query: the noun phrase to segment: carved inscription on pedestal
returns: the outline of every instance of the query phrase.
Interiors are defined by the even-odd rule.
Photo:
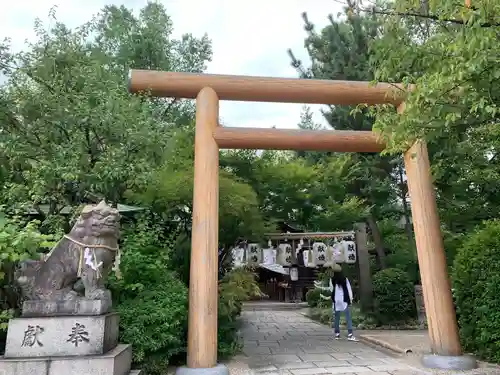
[[[83,342],[88,343],[89,341],[89,334],[85,329],[85,325],[78,323],[76,323],[71,332],[67,341],[73,343],[75,347],[78,347],[79,343]]]
[[[28,318],[14,318],[9,323],[5,352],[5,358],[50,357],[75,356],[102,355],[117,346],[119,331],[119,318],[117,313],[111,313],[100,316],[58,317]]]
[[[40,335],[44,332],[44,328],[38,325],[32,326],[33,325],[28,325],[27,329],[24,331],[24,335],[21,346],[24,347],[32,347],[36,345],[43,347],[43,345],[41,341],[40,340]]]

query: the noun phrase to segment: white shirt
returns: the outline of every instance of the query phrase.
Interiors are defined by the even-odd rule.
[[[334,300],[334,306],[333,306],[336,311],[345,311],[348,306],[348,305],[344,300],[344,293],[342,287],[339,285],[335,285],[335,290],[332,283],[332,281],[330,278],[329,283],[329,289],[334,297],[333,302]],[[352,303],[353,298],[353,294],[351,286],[349,281],[346,277],[346,284],[349,295],[351,301]]]

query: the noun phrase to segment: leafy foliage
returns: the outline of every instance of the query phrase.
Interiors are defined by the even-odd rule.
[[[377,71],[376,78],[384,80],[388,79],[401,81],[415,85],[407,99],[404,117],[392,115],[385,109],[379,112],[375,128],[387,134],[393,134],[388,140],[392,150],[400,150],[417,138],[426,138],[429,142],[451,134],[453,143],[459,141],[465,129],[463,125],[468,124],[475,126],[471,136],[493,129],[496,119],[496,96],[489,90],[497,78],[493,61],[497,59],[496,50],[493,46],[498,35],[498,29],[492,25],[500,16],[500,8],[496,2],[479,2],[475,9],[466,9],[462,3],[454,3],[450,1],[429,3],[429,9],[417,9],[411,1],[395,1],[393,9],[403,13],[416,13],[416,18],[389,17],[384,26],[384,37],[374,46],[373,50]],[[427,28],[418,21],[429,19],[431,14],[437,21]],[[413,37],[415,30],[422,32],[420,38]],[[447,20],[455,20],[459,22],[451,22]],[[396,35],[399,41],[395,43]]]
[[[150,375],[163,373],[171,358],[183,357],[186,349],[188,305],[187,300],[187,287],[171,269],[171,256],[176,245],[175,233],[165,233],[157,217],[144,217],[131,225],[126,225],[123,230],[124,240],[122,247],[122,259],[120,267],[123,275],[121,279],[111,278],[110,285],[120,313],[121,340],[134,345],[134,362],[140,364]],[[253,272],[243,269],[236,269],[226,274],[219,284],[219,355],[226,356],[234,354],[239,348],[237,317],[240,315],[243,302],[254,296],[260,296],[260,291]]]
[[[10,263],[14,263],[19,261],[37,257],[38,251],[42,248],[51,248],[54,244],[54,236],[41,234],[38,230],[39,221],[32,221],[25,223],[19,218],[12,218],[6,217],[0,210],[0,252],[1,266]],[[2,279],[7,275],[0,273],[0,279]]]
[[[97,194],[115,203],[134,182],[136,175],[161,162],[168,138],[167,129],[174,123],[192,118],[192,109],[183,105],[128,94],[125,85],[129,67],[200,71],[211,55],[210,41],[205,37],[198,40],[186,34],[181,41],[171,40],[172,24],[161,5],[152,3],[143,8],[138,19],[124,7],[108,6],[93,20],[72,31],[57,20],[47,31],[38,20],[35,29],[38,39],[23,52],[2,54],[0,64],[6,72],[7,82],[0,90],[0,110],[2,161],[7,181],[3,187],[2,198],[11,205],[28,202],[36,207],[42,204],[49,204],[49,215],[58,214],[62,207],[84,201],[88,193]],[[186,49],[193,52],[188,57],[185,53]]]
[[[187,288],[174,274],[170,273],[170,277],[166,276],[165,284],[160,285],[156,284],[151,288],[145,289],[138,292],[135,298],[130,298],[121,302],[118,307],[121,329],[120,339],[124,342],[133,344],[134,349],[133,354],[135,363],[143,365],[148,374],[161,374],[165,369],[170,358],[186,350],[187,314]]]
[[[405,229],[396,226],[394,220],[386,219],[379,222],[381,234],[384,239],[384,243],[386,247],[387,259],[387,264],[389,268],[397,268],[407,272],[413,282],[416,283],[419,281],[419,271],[416,250],[412,243],[409,243]]]
[[[256,281],[256,275],[248,269],[243,268],[239,268],[233,270],[226,274],[219,284],[218,326],[218,351],[220,356],[225,357],[233,355],[240,349],[240,343],[238,333],[239,323],[237,319],[241,314],[243,302],[250,300],[251,298],[260,296],[261,292]]]
[[[168,364],[170,358],[185,351],[186,346],[187,312],[187,287],[168,267],[169,254],[173,245],[172,234],[165,235],[161,227],[153,217],[143,217],[131,225],[125,225],[123,232],[124,240],[121,249],[122,254],[120,266],[122,274],[122,279],[111,278],[109,283],[120,314],[120,339],[124,342],[131,343],[134,347],[133,356],[134,362],[143,365],[148,374],[160,374]]]
[[[354,328],[372,329],[377,327],[370,318],[362,314],[361,309],[355,304],[350,306],[351,316]],[[333,313],[330,305],[329,307],[321,307],[311,308],[308,316],[312,319],[320,322],[331,327],[333,322]],[[345,326],[346,324],[345,320],[341,319],[341,327]]]
[[[318,288],[314,288],[309,290],[306,294],[306,300],[310,308],[311,307],[317,307],[321,300],[321,294],[325,292]]]
[[[448,229],[455,233],[471,230],[484,220],[496,217],[498,204],[496,183],[499,171],[496,155],[498,148],[498,112],[499,96],[496,83],[500,74],[498,68],[498,50],[496,46],[499,29],[500,9],[497,2],[477,1],[472,8],[466,8],[463,2],[430,2],[425,8],[411,1],[399,0],[382,8],[377,6],[372,12],[383,14],[384,19],[382,36],[372,43],[372,63],[376,79],[394,82],[400,81],[414,85],[405,102],[404,116],[400,116],[389,106],[375,107],[376,117],[374,129],[382,134],[389,143],[388,153],[404,151],[415,139],[422,138],[428,141],[441,217]]]
[[[221,163],[225,170],[230,171],[252,186],[257,195],[260,211],[270,221],[284,221],[312,231],[330,230],[343,230],[352,226],[353,222],[364,217],[366,213],[362,200],[355,197],[346,197],[345,190],[346,179],[345,174],[350,166],[348,160],[342,158],[329,160],[319,164],[312,165],[301,159],[297,159],[294,154],[278,152],[267,152],[260,156],[254,151],[236,151],[224,154]]]
[[[17,217],[10,217],[0,210],[0,349],[3,353],[9,319],[13,318],[16,314],[21,302],[19,291],[14,281],[16,268],[19,262],[28,259],[40,259],[39,250],[53,247],[55,244],[53,236],[41,234],[38,229],[39,222],[33,221],[26,222]]]
[[[464,346],[466,350],[476,353],[482,357],[495,362],[500,361],[500,323],[498,314],[500,303],[498,292],[500,285],[500,258],[499,254],[500,244],[500,223],[497,219],[486,222],[464,241],[455,258],[452,277],[457,314],[459,318],[460,335]]]
[[[232,245],[239,237],[250,238],[260,238],[266,229],[266,224],[260,213],[256,194],[252,188],[228,172],[221,171],[219,183],[220,187],[220,200],[219,213],[220,223],[219,242],[225,247]],[[139,203],[153,207],[158,212],[162,212],[176,218],[184,229],[190,230],[191,224],[193,188],[193,165],[186,163],[185,168],[175,168],[170,164],[165,165],[162,169],[148,173],[149,178],[145,178],[146,183],[143,191],[137,189],[134,197]]]
[[[0,292],[1,309],[5,311],[7,316],[12,315],[13,311],[19,307],[19,300],[18,291],[14,283],[14,272],[19,261],[23,261],[29,259],[40,259],[39,251],[43,249],[50,249],[55,245],[54,236],[41,234],[38,229],[39,222],[35,221],[31,221],[27,222],[19,218],[7,216],[0,210],[0,283],[1,287]],[[0,331],[6,328],[4,326]]]
[[[375,315],[378,322],[385,324],[393,321],[400,322],[415,317],[416,310],[414,288],[413,283],[407,273],[397,268],[387,268],[376,273],[373,279],[375,303]]]
[[[332,18],[331,14],[328,18],[331,23],[318,32],[305,13],[303,15],[307,36],[305,43],[311,62],[307,69],[302,62],[297,60],[291,50],[292,64],[303,78],[368,81],[374,78],[374,68],[369,62],[371,53],[370,46],[378,37],[382,20],[374,14],[364,15],[347,8],[345,17]],[[344,194],[349,197],[355,197],[363,204],[365,213],[363,217],[369,225],[380,265],[382,269],[387,266],[384,240],[379,232],[378,221],[396,213],[403,214],[408,218],[410,213],[406,207],[406,184],[395,171],[402,165],[399,158],[367,153],[334,154],[308,153],[298,153],[313,163],[323,160],[327,164],[336,159],[344,160],[345,166],[343,170]],[[368,110],[349,106],[333,106],[322,112],[332,129],[341,130],[372,130],[376,115]],[[306,108],[302,118],[302,128],[314,128]],[[414,241],[409,235],[406,242]]]

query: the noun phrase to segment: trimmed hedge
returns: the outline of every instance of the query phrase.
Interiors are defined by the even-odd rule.
[[[318,307],[331,307],[331,292],[328,290],[322,290],[318,288],[316,288],[309,290],[306,294],[306,300],[309,306],[309,307],[313,308]],[[328,299],[325,299],[320,296],[323,295],[324,297],[328,297]]]
[[[389,268],[378,272],[374,276],[373,280],[375,308],[375,317],[379,324],[387,324],[397,322],[403,322],[416,316],[416,311],[414,287],[411,277],[406,272],[396,268]]]
[[[500,221],[494,220],[485,223],[464,241],[458,251],[454,261],[452,276],[454,295],[462,343],[466,351],[474,353],[490,361],[500,362],[500,229]]]
[[[308,304],[308,306],[314,308],[315,306],[316,308],[319,303],[321,299],[320,294],[321,294],[321,290],[317,288],[313,288],[315,289],[310,289],[306,294],[306,300]]]

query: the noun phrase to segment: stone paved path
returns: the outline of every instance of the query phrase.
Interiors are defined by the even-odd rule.
[[[244,352],[248,364],[253,373],[259,373],[263,375],[272,375],[276,374],[291,375],[336,374],[387,375],[426,374],[422,370],[412,367],[403,360],[381,352],[368,346],[361,342],[350,342],[346,340],[333,340],[331,329],[315,322],[305,316],[298,311],[244,311],[242,316],[244,323],[242,330],[244,341]]]

